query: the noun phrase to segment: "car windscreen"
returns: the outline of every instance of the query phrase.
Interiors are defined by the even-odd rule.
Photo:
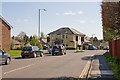
[[[31,51],[32,49],[32,47],[25,47],[21,50],[24,51]]]

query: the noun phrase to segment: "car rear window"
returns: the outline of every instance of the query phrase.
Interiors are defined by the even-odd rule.
[[[21,50],[24,51],[31,51],[32,49],[32,47],[25,47]]]
[[[58,47],[57,46],[53,46],[53,49],[57,49]]]

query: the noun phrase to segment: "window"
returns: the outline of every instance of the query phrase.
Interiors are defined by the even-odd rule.
[[[81,37],[81,41],[84,42],[84,37]]]
[[[78,36],[76,36],[76,41],[78,41]]]
[[[62,38],[64,38],[64,35],[62,35]]]

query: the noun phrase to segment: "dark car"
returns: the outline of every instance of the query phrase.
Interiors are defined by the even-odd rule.
[[[62,55],[66,54],[66,50],[64,46],[62,45],[55,45],[54,47],[53,45],[52,51],[52,55]]]
[[[97,50],[97,48],[95,46],[91,45],[89,45],[88,48],[88,50]]]
[[[21,54],[22,58],[29,57],[37,58],[35,57],[40,56],[42,57],[43,55],[43,51],[41,50],[36,46],[26,46],[22,48],[22,50]]]
[[[0,49],[0,64],[6,64],[6,65],[10,64],[11,59],[10,55],[5,52],[4,51]]]

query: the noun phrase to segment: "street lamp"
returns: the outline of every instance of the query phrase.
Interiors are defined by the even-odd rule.
[[[38,33],[38,37],[41,38],[41,11],[46,11],[46,9],[39,9],[39,22]]]

